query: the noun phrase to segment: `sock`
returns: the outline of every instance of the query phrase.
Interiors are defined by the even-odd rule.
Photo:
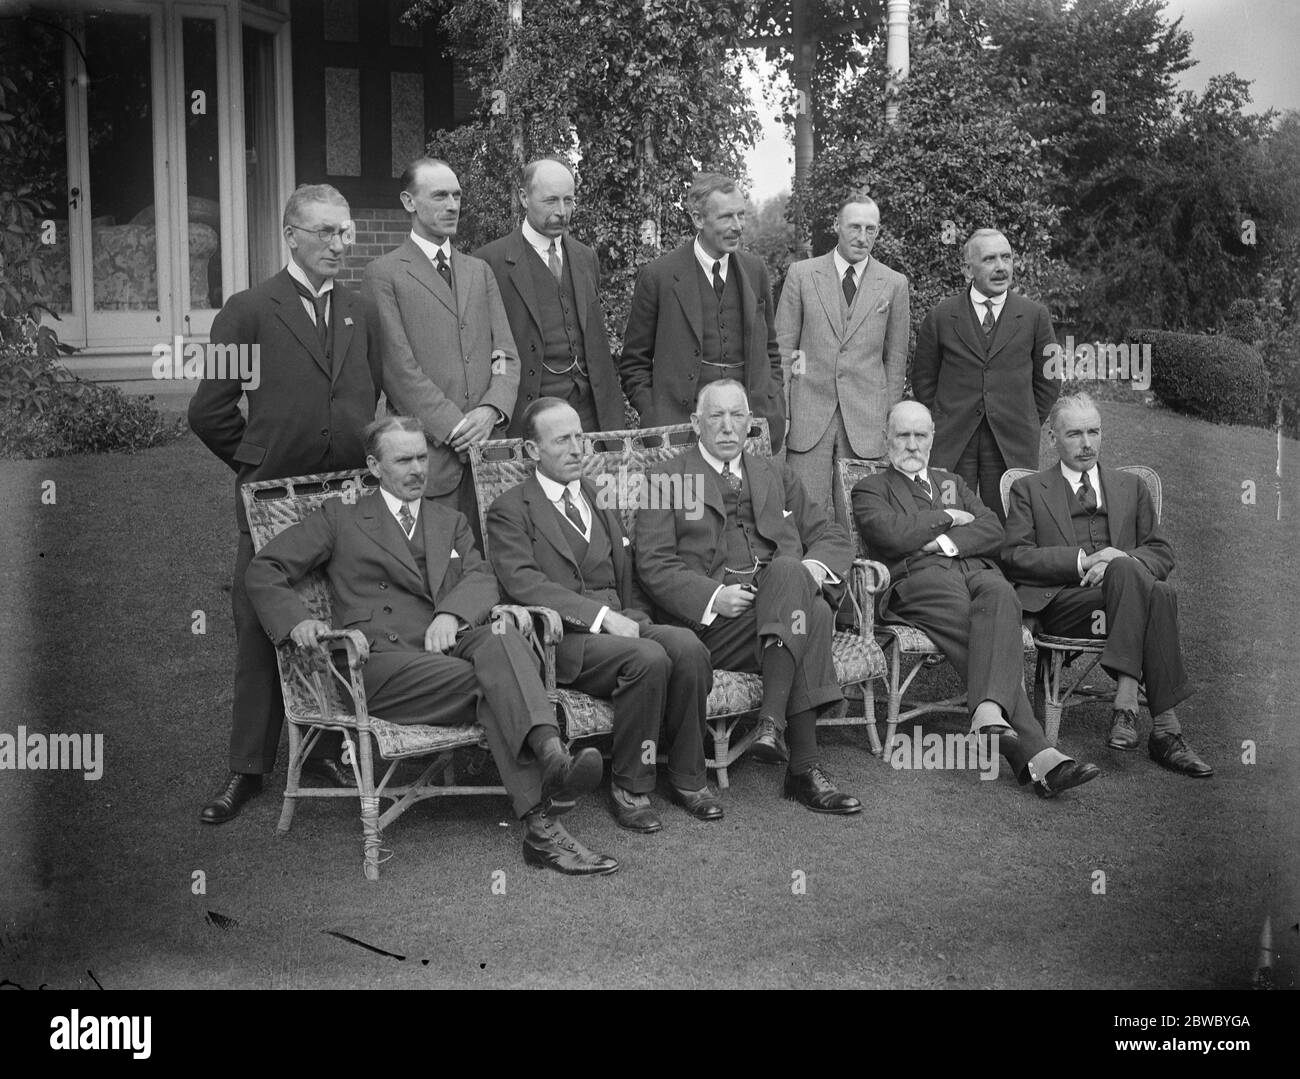
[[[790,694],[795,672],[795,662],[788,649],[777,641],[764,648],[761,667],[763,694],[759,712],[761,717],[773,720],[779,732],[784,728],[787,704]]]
[[[807,710],[788,717],[787,737],[790,754],[789,772],[797,775],[807,773],[818,761],[819,753],[816,735],[816,710]]]
[[[1180,734],[1182,729],[1173,709],[1169,709],[1157,716],[1153,716],[1151,734],[1155,736],[1170,734]]]
[[[526,736],[526,742],[539,762],[546,763],[553,758],[566,756],[566,752],[559,740],[559,732],[557,727],[547,724],[539,724],[531,729]]]

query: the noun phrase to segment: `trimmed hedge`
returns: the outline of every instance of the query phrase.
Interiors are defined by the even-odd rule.
[[[1224,335],[1206,336],[1147,329],[1136,331],[1133,336],[1139,343],[1151,345],[1152,382],[1151,388],[1163,405],[1178,412],[1217,423],[1259,426],[1270,426],[1270,417],[1267,402],[1269,382],[1260,352],[1245,343]]]

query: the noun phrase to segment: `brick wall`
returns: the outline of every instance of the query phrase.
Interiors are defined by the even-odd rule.
[[[377,256],[387,253],[404,241],[410,232],[410,216],[399,206],[388,208],[367,208],[351,207],[357,233],[355,244],[350,250],[338,278],[340,282],[352,285],[360,285],[363,268]]]

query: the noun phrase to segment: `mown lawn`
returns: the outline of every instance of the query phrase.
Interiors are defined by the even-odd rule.
[[[1176,547],[1185,654],[1201,690],[1180,712],[1189,739],[1218,772],[1198,782],[1161,771],[1142,754],[1115,754],[1104,747],[1109,711],[1098,705],[1066,712],[1062,746],[1105,769],[1096,783],[1046,804],[1005,776],[988,784],[971,772],[897,772],[867,754],[861,730],[823,733],[829,770],[867,806],[861,819],[818,818],[779,798],[780,770],[742,763],[734,771],[721,825],[698,824],[664,802],[665,831],[646,838],[619,831],[597,798],[568,817],[575,835],[624,862],[617,876],[581,881],[525,868],[503,798],[428,801],[402,818],[387,835],[394,854],[377,885],[363,880],[354,803],[306,804],[287,838],[274,835],[284,774],[231,825],[201,827],[196,812],[224,778],[232,643],[228,593],[234,534],[231,475],[192,438],[142,455],[0,463],[0,643],[1,731],[103,732],[107,751],[104,778],[89,783],[75,773],[0,772],[0,977],[28,985],[121,987],[717,986],[1006,987],[1248,987],[1257,974],[1261,928],[1270,917],[1275,937],[1274,983],[1293,986],[1300,762],[1297,721],[1295,526],[1300,487],[1289,475],[1276,520],[1275,441],[1267,431],[1213,426],[1135,404],[1104,403],[1107,461],[1152,463],[1166,482],[1165,520]],[[332,929],[406,958],[383,956],[325,934]],[[1244,482],[1258,485],[1258,505],[1242,505]],[[493,871],[505,870],[506,895],[492,894]],[[45,480],[55,481],[56,504],[41,504]],[[794,871],[806,873],[806,894],[792,894]],[[207,634],[193,634],[194,612],[204,612]]]

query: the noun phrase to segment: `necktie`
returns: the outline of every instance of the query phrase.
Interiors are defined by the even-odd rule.
[[[437,264],[437,271],[449,288],[453,287],[450,268],[443,251],[439,249],[436,256]]]
[[[721,474],[723,480],[731,492],[739,494],[742,487],[742,481],[738,473],[731,471],[729,462],[724,462]]]
[[[570,492],[569,488],[565,487],[562,498],[565,515],[572,525],[585,537],[587,531],[581,514]]]
[[[560,281],[562,273],[561,264],[557,247],[557,241],[552,239],[548,252],[547,264],[550,271],[557,281]]]
[[[993,312],[993,300],[985,300],[984,305],[987,309],[981,324],[984,331],[987,337],[992,335],[996,323]]]
[[[408,540],[411,539],[415,520],[407,504],[403,502],[399,511],[398,518],[400,524]]]
[[[1087,513],[1091,515],[1097,511],[1098,505],[1096,494],[1089,481],[1088,473],[1086,471],[1081,474],[1080,486],[1077,493],[1081,504]]]
[[[328,324],[327,309],[328,293],[315,294],[295,279],[294,284],[300,295],[312,305],[314,312],[317,335],[323,350],[327,347]]]
[[[712,276],[713,288],[718,298],[721,299],[723,295],[725,285],[721,273],[721,261],[714,261],[712,269]]]
[[[933,494],[931,486],[924,477],[918,474],[914,479],[914,483],[923,494],[928,501],[933,501]]]
[[[854,268],[851,264],[845,271],[842,283],[842,289],[847,305],[851,308],[857,289],[854,272]]]

